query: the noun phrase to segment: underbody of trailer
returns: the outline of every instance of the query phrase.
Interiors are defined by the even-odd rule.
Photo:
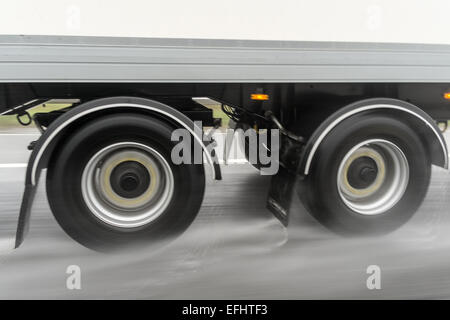
[[[427,191],[432,164],[448,168],[447,146],[437,123],[446,127],[450,114],[450,46],[406,44],[252,41],[34,36],[0,36],[0,115],[16,115],[23,124],[36,122],[43,135],[31,145],[32,153],[28,165],[25,190],[17,228],[16,247],[22,242],[27,229],[33,198],[42,168],[47,168],[47,190],[50,206],[57,220],[67,233],[82,244],[97,250],[115,249],[132,243],[160,240],[183,232],[195,217],[202,202],[205,185],[203,164],[174,164],[170,162],[171,132],[179,128],[186,128],[204,150],[215,180],[221,178],[220,169],[202,136],[196,134],[194,121],[202,121],[203,126],[216,127],[221,125],[210,110],[194,99],[205,96],[220,103],[236,128],[254,129],[259,133],[271,129],[279,129],[279,170],[272,178],[266,206],[286,225],[289,220],[289,208],[294,188],[312,216],[332,230],[344,234],[367,234],[391,231],[406,222],[418,208]],[[61,110],[29,116],[28,109],[55,99],[66,101],[71,105]],[[248,156],[253,146],[244,139],[244,147]],[[255,162],[255,168],[261,169],[265,165]]]

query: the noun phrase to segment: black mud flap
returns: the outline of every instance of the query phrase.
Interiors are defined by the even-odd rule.
[[[275,217],[279,219],[281,223],[285,226],[287,226],[289,221],[289,211],[291,204],[292,196],[295,185],[296,179],[296,175],[291,172],[284,167],[280,166],[277,174],[273,176],[271,180],[267,202],[267,208],[273,213]]]
[[[29,230],[30,218],[31,209],[36,192],[37,187],[30,184],[26,184],[21,206],[18,223],[16,234],[15,248],[18,248],[23,242]]]

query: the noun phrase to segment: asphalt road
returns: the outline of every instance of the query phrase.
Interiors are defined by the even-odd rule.
[[[87,298],[214,299],[284,299],[417,298],[450,298],[450,172],[434,167],[429,193],[420,210],[409,223],[391,235],[371,238],[344,238],[331,234],[312,219],[297,200],[291,210],[293,217],[291,225],[286,230],[265,208],[265,198],[270,177],[262,176],[247,164],[223,166],[224,180],[220,182],[209,181],[204,203],[198,217],[188,231],[168,246],[158,250],[154,248],[139,249],[114,255],[99,254],[84,248],[72,240],[60,229],[49,210],[42,181],[33,209],[30,233],[20,248],[0,256],[0,298],[37,298],[76,299]],[[16,221],[26,168],[14,164],[26,163],[28,153],[25,148],[32,137],[30,131],[0,132],[0,231],[4,231]],[[66,286],[66,269],[70,264],[81,267],[81,290],[68,290]],[[366,286],[368,265],[378,265],[381,269],[381,290],[368,290]]]

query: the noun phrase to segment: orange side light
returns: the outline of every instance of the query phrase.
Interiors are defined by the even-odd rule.
[[[445,92],[444,95],[444,99],[449,100],[450,100],[450,92]]]
[[[251,94],[251,100],[257,100],[264,101],[269,100],[269,95],[265,94],[255,93],[257,94]]]

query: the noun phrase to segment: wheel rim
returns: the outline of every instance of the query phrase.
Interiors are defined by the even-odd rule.
[[[122,228],[133,228],[143,226],[157,219],[166,209],[172,198],[174,190],[174,180],[172,171],[169,164],[161,154],[154,149],[144,144],[132,142],[122,142],[105,147],[94,155],[87,164],[83,172],[81,182],[83,199],[93,215],[110,225]]]
[[[374,215],[381,214],[392,208],[404,195],[409,179],[409,165],[406,157],[400,148],[392,142],[381,139],[372,139],[361,142],[351,149],[344,157],[339,166],[337,177],[337,186],[340,197],[347,207],[360,214],[367,215]]]

